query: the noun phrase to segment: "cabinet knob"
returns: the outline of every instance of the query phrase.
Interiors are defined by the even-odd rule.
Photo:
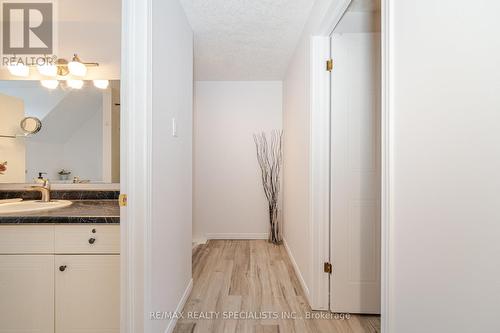
[[[63,265],[59,267],[59,269],[62,273],[63,272],[66,270],[67,266],[65,265]]]
[[[92,237],[93,238],[91,238],[88,240],[89,244],[94,244],[96,240],[96,239]]]

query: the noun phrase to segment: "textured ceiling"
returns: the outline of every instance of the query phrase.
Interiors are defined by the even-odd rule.
[[[195,35],[195,80],[283,80],[287,66],[296,46],[315,0],[181,0]]]

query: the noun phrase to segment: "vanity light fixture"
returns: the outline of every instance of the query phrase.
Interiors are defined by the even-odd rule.
[[[69,62],[65,59],[57,59],[56,63],[57,69],[57,76],[65,76],[69,74],[68,63]]]
[[[99,66],[99,63],[93,62],[94,63],[84,62],[81,61],[77,54],[74,54],[71,62],[69,62],[65,59],[61,58],[57,59],[56,63],[54,64],[35,65],[35,64],[26,65],[22,63],[15,64],[7,66],[10,74],[14,76],[27,77],[30,75],[30,67],[37,67],[39,74],[43,76],[49,77],[62,76],[66,76],[70,74],[77,77],[84,77],[87,73],[88,67],[95,67]]]
[[[29,76],[29,67],[23,64],[18,64],[16,65],[12,65],[8,66],[8,69],[11,74],[12,75],[21,77],[25,77]]]
[[[66,60],[62,59],[58,59],[58,67],[62,67],[62,69],[66,69],[66,74],[58,74],[61,75],[67,75],[68,73],[74,76],[80,77],[84,77],[86,75],[88,67],[95,67],[99,66],[99,63],[93,62],[82,62],[78,55],[74,54],[72,61],[68,63]]]
[[[44,87],[52,90],[57,88],[59,84],[59,81],[55,80],[41,80],[41,85]]]
[[[85,64],[81,61],[79,57],[75,54],[73,57],[72,61],[68,64],[69,73],[75,76],[83,77],[85,76],[87,72],[87,68]]]
[[[109,81],[107,80],[93,80],[94,85],[96,88],[103,89],[107,89],[109,85]]]
[[[58,73],[58,67],[55,65],[39,65],[41,66],[37,66],[39,74],[44,76],[55,77]]]
[[[80,80],[66,80],[67,84],[70,88],[77,89],[81,89],[83,87],[84,83],[84,81]]]

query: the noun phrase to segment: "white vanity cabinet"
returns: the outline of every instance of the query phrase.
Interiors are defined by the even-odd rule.
[[[110,333],[119,332],[120,290],[119,225],[0,225],[0,333],[23,332],[54,333],[79,332]]]
[[[50,333],[54,332],[54,255],[0,255],[0,332],[4,333],[11,332],[29,332]]]

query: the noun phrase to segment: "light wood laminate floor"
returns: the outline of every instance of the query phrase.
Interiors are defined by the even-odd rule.
[[[264,240],[211,240],[205,245],[198,246],[193,252],[193,275],[194,283],[192,292],[183,310],[184,318],[178,320],[174,333],[194,332],[199,333],[293,333],[380,332],[380,320],[378,316],[352,315],[349,320],[331,319],[305,319],[307,314],[312,312],[308,304],[284,247],[270,244]],[[248,319],[228,319],[236,313],[241,314]],[[294,315],[296,319],[281,318],[287,316]],[[206,318],[193,318],[193,316],[202,316]],[[269,319],[262,318],[265,316],[273,317]]]

